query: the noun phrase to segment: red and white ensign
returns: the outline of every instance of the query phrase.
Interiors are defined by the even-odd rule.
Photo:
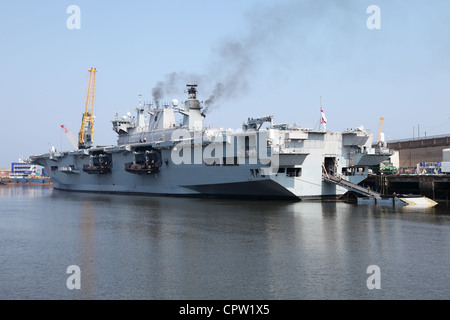
[[[324,112],[321,106],[321,121],[324,131],[326,131],[326,126],[327,120]]]
[[[321,106],[321,122],[324,124],[328,123],[327,122],[327,120],[323,110]]]

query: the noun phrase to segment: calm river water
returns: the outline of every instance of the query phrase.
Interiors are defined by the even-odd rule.
[[[252,299],[450,299],[450,209],[446,204],[430,209],[398,208],[354,205],[338,202],[300,202],[175,198],[73,193],[37,187],[1,186],[0,194],[0,299]],[[80,285],[80,289],[69,289],[69,280]],[[78,266],[79,272],[68,271],[68,266]],[[379,289],[369,289],[368,282],[379,285]]]

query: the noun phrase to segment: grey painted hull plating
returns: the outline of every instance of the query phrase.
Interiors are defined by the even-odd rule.
[[[118,135],[117,146],[102,147],[64,152],[54,152],[30,157],[33,163],[44,166],[50,174],[54,187],[60,190],[115,193],[197,196],[218,196],[305,199],[336,198],[348,192],[345,187],[328,182],[323,179],[324,174],[336,176],[356,184],[366,179],[370,167],[388,159],[392,153],[380,146],[378,151],[371,147],[372,134],[361,127],[341,132],[316,131],[283,124],[274,125],[272,116],[255,119],[251,118],[243,126],[243,132],[233,132],[229,130],[207,128],[203,126],[204,115],[201,111],[201,105],[196,96],[196,84],[188,84],[188,97],[183,108],[177,105],[178,101],[173,101],[173,108],[153,108],[148,110],[150,117],[147,122],[144,107],[139,105],[136,117],[124,116],[113,119],[113,129]],[[178,161],[175,152],[184,154],[185,150],[194,150],[187,161]],[[177,126],[174,115],[175,110],[183,116],[183,123]],[[261,130],[263,122],[270,122],[270,127]],[[196,150],[200,152],[200,161],[195,154]]]

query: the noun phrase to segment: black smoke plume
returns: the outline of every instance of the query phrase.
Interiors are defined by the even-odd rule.
[[[155,101],[160,101],[163,96],[175,93],[188,83],[196,83],[202,88],[202,92],[211,92],[204,102],[204,114],[224,102],[240,97],[251,88],[251,78],[257,70],[258,65],[271,65],[275,70],[279,70],[281,65],[286,66],[288,60],[307,54],[308,37],[317,32],[317,26],[330,24],[330,21],[323,21],[324,17],[330,17],[327,11],[334,10],[336,15],[351,11],[348,7],[350,1],[346,0],[339,1],[327,0],[316,1],[312,0],[287,0],[261,5],[257,5],[247,12],[245,16],[247,25],[245,34],[226,39],[213,49],[209,69],[202,75],[180,72],[174,72],[166,75],[164,80],[158,82],[152,92]],[[300,42],[304,44],[305,52],[292,52],[291,47],[292,42]],[[343,27],[333,20],[330,29]],[[339,20],[345,22],[345,16]],[[331,36],[325,34],[325,38]],[[285,68],[286,72],[290,71]]]

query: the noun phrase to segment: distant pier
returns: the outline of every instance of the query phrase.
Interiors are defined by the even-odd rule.
[[[449,201],[450,197],[450,175],[370,175],[363,183],[364,186],[369,186],[375,190],[384,194],[391,195],[395,193],[398,194],[413,194],[425,196],[436,201]]]
[[[401,140],[386,141],[388,148],[397,151],[391,159],[391,161],[398,170],[398,174],[383,174],[371,175],[365,180],[361,184],[385,195],[402,194],[411,194],[424,196],[436,201],[449,201],[450,197],[450,174],[435,174],[441,172],[437,166],[432,168],[427,167],[423,164],[440,164],[443,160],[443,150],[450,148],[450,135],[441,135],[437,136],[419,137]],[[422,174],[425,172],[434,174]]]

